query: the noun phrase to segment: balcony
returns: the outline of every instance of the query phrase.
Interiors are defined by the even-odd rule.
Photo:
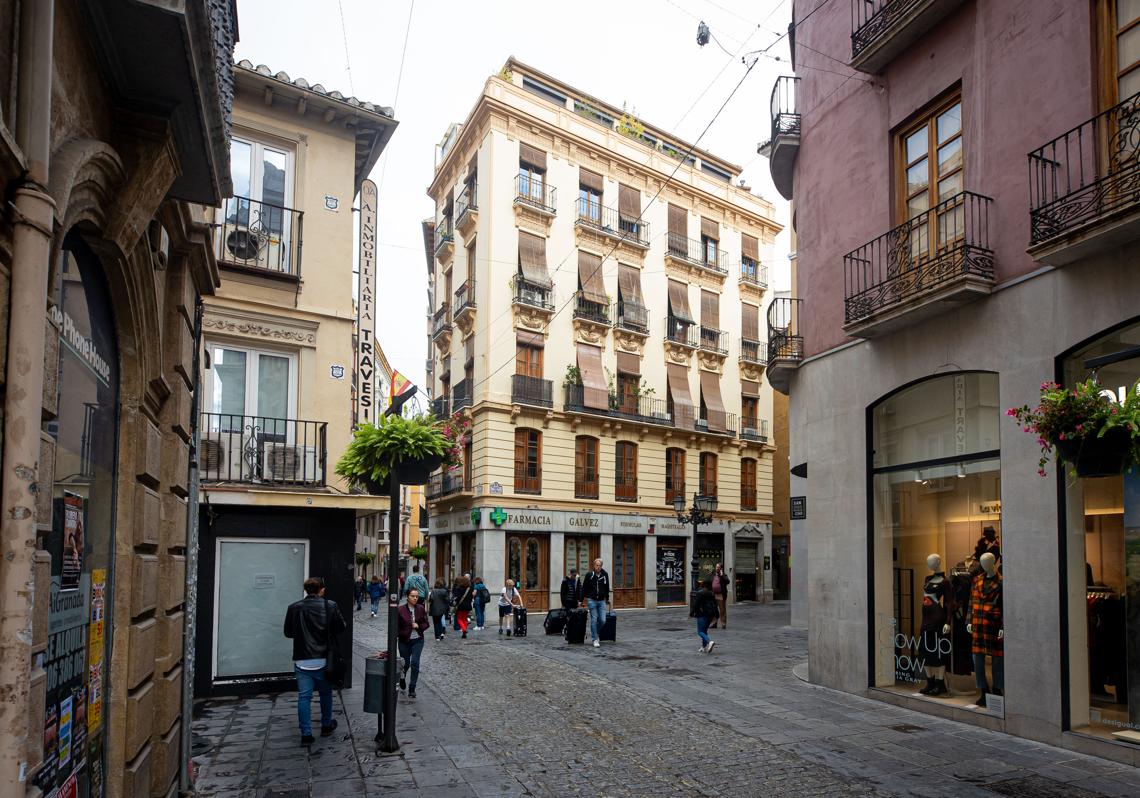
[[[582,290],[574,294],[572,322],[576,335],[576,339],[591,343],[603,343],[611,327],[610,310],[608,301],[597,302],[593,295]]]
[[[744,440],[766,443],[768,442],[768,421],[765,419],[760,419],[749,417],[743,417],[739,437]]]
[[[552,381],[530,376],[515,374],[512,378],[512,404],[545,408],[549,409],[553,407],[552,394]]]
[[[741,510],[748,510],[755,511],[757,507],[757,492],[755,486],[750,486],[742,485],[740,491],[740,506]]]
[[[451,396],[451,409],[452,413],[457,413],[463,409],[471,407],[473,403],[473,391],[474,385],[470,380],[465,379],[458,382],[452,387]]]
[[[454,232],[452,226],[451,219],[445,216],[436,226],[435,237],[435,257],[442,265],[452,256],[454,249]]]
[[[643,256],[650,244],[649,223],[638,219],[633,219],[621,216],[618,209],[604,207],[598,203],[585,198],[579,198],[576,211],[575,228],[577,242],[580,246],[585,241],[607,247],[616,244],[623,254],[627,252],[635,258]]]
[[[477,224],[478,218],[477,191],[477,184],[471,183],[466,186],[457,198],[455,207],[456,217],[455,228],[469,240]]]
[[[442,419],[449,417],[451,413],[450,401],[448,395],[442,395],[432,400],[431,405],[432,412],[437,418]]]
[[[300,278],[303,222],[303,212],[243,197],[231,197],[223,201],[223,206],[215,218],[214,239],[215,256],[220,265],[245,270],[260,275],[296,280]]]
[[[804,357],[804,343],[799,321],[801,311],[802,299],[795,298],[777,297],[769,306],[767,318],[768,336],[768,358],[767,377],[774,390],[787,395],[789,391],[791,376]]]
[[[599,482],[596,472],[592,477],[588,475],[584,476],[576,474],[574,485],[574,497],[581,499],[599,499]]]
[[[845,298],[845,332],[855,337],[870,338],[907,326],[989,294],[994,283],[993,253],[988,244],[988,214],[992,199],[970,192],[961,192],[844,256]]]
[[[1054,266],[1061,266],[1140,238],[1140,159],[1136,144],[1140,128],[1140,93],[1069,131],[1029,154],[1030,204],[1030,253],[1035,259]]]
[[[512,287],[514,294],[513,303],[517,305],[523,305],[544,311],[553,312],[552,289],[529,282],[520,276],[515,276]]]
[[[693,427],[696,431],[711,434],[727,435],[735,438],[737,434],[737,418],[736,414],[724,412],[702,411],[701,415],[693,422]],[[710,428],[710,419],[715,427],[722,427],[724,432],[716,431]]]
[[[777,79],[770,96],[771,130],[769,141],[760,147],[760,153],[768,156],[773,183],[783,198],[787,200],[793,200],[793,186],[794,166],[800,144],[801,130],[801,116],[796,100],[800,77],[782,76]]]
[[[202,483],[231,483],[257,485],[261,487],[306,488],[325,488],[327,469],[326,422],[322,422],[220,413],[202,413],[199,449],[199,466]]]
[[[515,198],[513,204],[517,225],[544,235],[549,230],[551,221],[556,216],[556,202],[557,190],[546,183],[545,176],[522,172],[515,177]]]
[[[698,327],[695,323],[682,320],[669,315],[666,319],[666,331],[665,340],[666,344],[671,344],[689,349],[696,349],[698,345]]]
[[[718,284],[729,274],[729,259],[726,253],[717,246],[706,247],[704,241],[689,239],[677,233],[668,233],[665,256],[667,271],[671,268],[678,272],[679,277],[686,279],[691,275],[696,276],[713,277]]]
[[[470,492],[470,488],[467,484],[461,471],[457,469],[456,473],[437,473],[430,476],[426,492],[427,500],[432,501],[462,493]]]
[[[711,434],[736,436],[736,414],[723,413],[725,434],[709,431],[707,418],[696,418],[690,411],[684,414],[671,412],[668,400],[658,398],[651,394],[631,395],[608,391],[605,395],[605,409],[586,405],[587,389],[582,385],[564,385],[564,412],[605,417],[629,422]]]
[[[641,336],[649,336],[649,324],[648,311],[644,306],[637,303],[625,301],[620,301],[614,304],[614,329],[632,333]]]
[[[742,258],[740,268],[739,287],[742,295],[751,295],[755,298],[761,298],[763,293],[768,287],[768,267],[748,258]]]
[[[728,353],[729,339],[729,333],[725,331],[709,327],[701,326],[699,329],[699,347],[701,351],[722,357],[727,357]]]
[[[615,479],[615,500],[621,502],[636,502],[638,499],[638,486],[636,476],[632,477],[626,477],[619,473]]]
[[[460,328],[464,334],[469,334],[473,327],[476,309],[475,284],[474,279],[469,279],[460,285],[454,292],[454,309],[453,320]]]
[[[741,338],[739,359],[742,375],[748,379],[758,379],[763,368],[767,365],[768,359],[767,345],[761,341]]]
[[[452,326],[451,307],[445,301],[433,316],[432,335],[433,340],[442,351],[447,351],[450,345]]]
[[[852,0],[852,53],[851,68],[873,74],[879,72],[898,55],[907,49],[962,3],[962,0]]]

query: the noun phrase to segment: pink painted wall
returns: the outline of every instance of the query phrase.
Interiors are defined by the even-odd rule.
[[[892,130],[955,84],[962,86],[965,189],[993,198],[989,216],[989,234],[999,283],[1039,267],[1025,252],[1029,238],[1027,153],[1095,115],[1091,6],[1084,0],[968,0],[876,76],[845,77],[851,70],[812,50],[845,62],[851,59],[850,1],[796,0],[794,11],[797,21],[822,4],[828,4],[797,28],[796,72],[801,78],[797,103],[802,115],[802,142],[795,169],[794,190],[797,238],[797,294],[805,300],[801,319],[807,356],[847,341],[842,331],[844,294],[843,256],[900,223],[892,214]]]

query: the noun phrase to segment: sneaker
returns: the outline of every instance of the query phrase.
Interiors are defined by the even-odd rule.
[[[508,629],[506,632],[506,636],[511,638],[512,634],[512,630]]]
[[[698,650],[699,651],[697,652],[702,654],[707,653],[706,648],[703,644]]]
[[[314,735],[308,734],[310,735],[301,735],[301,745],[305,746],[313,744],[315,741]]]
[[[373,618],[373,619],[377,617],[377,614],[374,612],[371,613],[371,618]]]
[[[596,648],[600,648],[600,641],[596,640],[593,641],[593,646]]]
[[[402,691],[406,689],[406,681],[404,677],[401,677],[399,683],[399,689]]]
[[[334,719],[330,726],[322,726],[320,733],[322,737],[326,737],[331,736],[337,727],[339,723]]]
[[[417,696],[415,692],[414,691],[407,693],[407,697],[411,700],[415,700]]]
[[[710,641],[707,645],[706,649],[706,653],[711,653],[712,650],[715,645],[715,641]]]
[[[498,631],[498,634],[501,635],[503,634],[504,630],[500,627]]]

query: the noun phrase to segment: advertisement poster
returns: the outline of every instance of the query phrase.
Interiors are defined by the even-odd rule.
[[[88,638],[87,724],[88,735],[94,737],[102,726],[102,697],[105,622],[105,598],[106,570],[93,568],[91,576],[91,611]]]
[[[664,544],[659,542],[656,557],[656,574],[658,594],[658,603],[663,604],[676,604],[685,602],[685,546]]]
[[[71,756],[72,704],[72,696],[68,696],[60,703],[59,720],[59,732],[58,759],[59,767],[63,770],[70,764]]]
[[[84,540],[84,498],[73,493],[65,493],[63,502],[64,506],[64,524],[62,565],[60,590],[64,592],[78,590],[80,586],[80,578],[83,568]]]

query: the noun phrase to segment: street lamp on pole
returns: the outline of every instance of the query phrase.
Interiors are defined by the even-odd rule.
[[[698,527],[703,524],[711,523],[719,502],[716,496],[694,494],[692,507],[686,513],[684,496],[678,493],[674,498],[673,505],[679,522],[692,525],[693,531],[693,557],[690,564],[692,577],[692,592],[696,592],[698,588],[698,573],[699,559],[696,552],[696,539]]]

